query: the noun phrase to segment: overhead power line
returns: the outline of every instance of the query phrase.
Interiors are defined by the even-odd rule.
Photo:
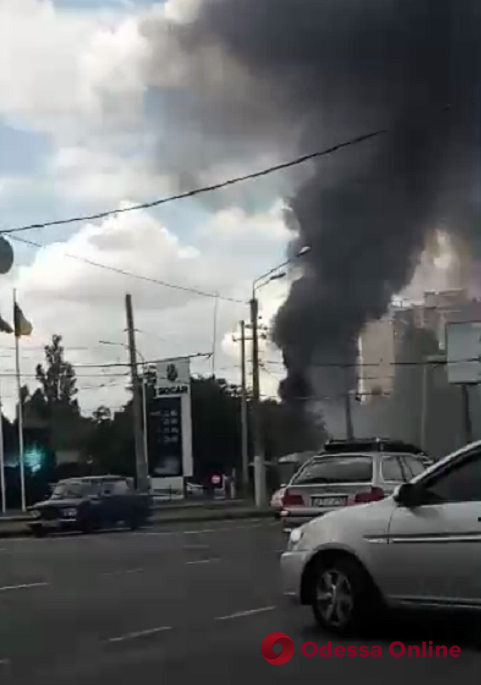
[[[394,367],[407,367],[430,366],[440,366],[464,363],[481,363],[481,357],[475,357],[466,359],[452,360],[445,359],[437,361],[431,360],[412,362],[403,361],[383,362],[385,361],[369,363],[356,362],[346,363],[316,363],[308,364],[309,367],[316,368],[370,368],[375,368],[383,366]],[[283,362],[277,361],[263,361],[264,364],[279,366],[286,368]]]
[[[86,258],[70,253],[65,253],[65,257],[73,259],[97,268],[99,268],[121,275],[157,285],[163,287],[184,292],[192,293],[201,296],[233,303],[245,305],[245,301],[239,300],[191,287],[174,284],[155,278],[145,276]],[[9,236],[13,240],[28,245],[39,248],[45,248],[46,246],[36,241],[15,236]]]
[[[258,171],[228,179],[217,183],[196,188],[184,192],[147,202],[88,215],[84,215],[26,225],[2,230],[0,233],[9,235],[24,231],[103,219],[111,216],[140,210],[153,208],[158,206],[212,192],[258,178],[293,167],[314,159],[329,155],[340,150],[369,140],[387,133],[389,129],[382,129],[353,138],[325,149],[301,156],[289,161],[268,167]]]
[[[151,367],[161,363],[173,361],[204,358],[209,359],[212,355],[211,351],[206,353],[196,353],[188,355],[150,360],[140,360],[136,362],[139,367]],[[76,372],[79,369],[105,369],[130,368],[131,364],[126,362],[108,362],[110,363],[94,364],[71,364]],[[5,374],[10,375],[15,373],[13,369],[10,373],[7,368],[4,372],[0,372],[0,376]],[[113,376],[128,376],[128,373],[114,373]],[[98,377],[109,377],[110,374],[99,373]],[[88,377],[83,374],[79,376],[77,373],[77,378]],[[22,378],[29,374],[22,374]]]

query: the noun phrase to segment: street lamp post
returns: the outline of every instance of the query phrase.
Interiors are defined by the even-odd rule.
[[[136,348],[136,352],[142,363],[142,407],[143,433],[144,455],[147,467],[148,469],[148,435],[147,412],[147,391],[145,374],[147,365],[145,358],[141,352]],[[127,344],[121,342],[117,342],[100,340],[98,344],[104,345],[121,347],[128,350],[129,349]]]
[[[295,256],[265,273],[254,281],[252,287],[252,297],[250,303],[250,310],[252,337],[252,381],[253,391],[252,408],[254,455],[254,478],[256,506],[263,507],[266,503],[266,477],[264,447],[262,437],[260,417],[260,391],[259,362],[259,336],[258,331],[259,305],[257,295],[258,290],[273,281],[285,277],[286,273],[278,271],[288,266],[299,257],[304,256],[312,249],[308,246],[304,246]]]

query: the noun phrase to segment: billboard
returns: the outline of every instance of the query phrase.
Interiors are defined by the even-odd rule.
[[[446,328],[447,359],[448,371],[448,379],[451,384],[474,384],[481,383],[481,321],[472,321],[470,322],[457,322],[449,323]]]
[[[149,441],[149,461],[150,475],[155,479],[181,479],[192,476],[193,471],[192,448],[191,391],[190,372],[190,360],[183,358],[158,362],[156,369],[156,391],[150,418],[151,427]]]

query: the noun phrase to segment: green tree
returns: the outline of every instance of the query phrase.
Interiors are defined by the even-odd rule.
[[[76,398],[78,391],[76,386],[77,382],[76,374],[73,365],[65,360],[64,349],[62,345],[62,336],[54,334],[50,344],[45,346],[45,365],[38,364],[36,368],[36,378],[40,385],[40,389],[46,404],[50,417],[59,409],[64,413],[79,414],[78,402]]]
[[[214,471],[220,470],[226,472],[234,468],[239,469],[241,465],[241,443],[240,402],[238,388],[225,380],[209,377],[205,378],[193,378],[191,387],[192,397],[192,416],[193,450],[195,477],[201,480]]]
[[[112,415],[111,410],[107,407],[102,405],[93,412],[92,419],[95,425],[99,426],[103,425],[112,421]]]
[[[194,478],[203,480],[216,471],[228,473],[234,468],[240,476],[241,466],[241,397],[240,388],[224,379],[209,377],[191,378],[192,435],[194,466]],[[119,473],[123,475],[135,475],[135,454],[133,436],[132,403],[130,399],[122,410],[112,417],[107,407],[100,407],[92,414],[90,435],[87,451],[99,470]],[[292,452],[319,448],[325,436],[322,422],[318,425],[305,412],[303,406],[292,407],[276,401],[261,402],[261,423],[267,460],[274,461],[279,457]],[[153,436],[155,425],[155,372],[147,369],[146,376],[147,401],[149,421],[149,435]],[[150,441],[151,460],[155,458],[155,445]],[[249,434],[252,439],[252,420],[248,411]],[[253,448],[251,443],[248,450],[252,456]]]
[[[326,435],[323,423],[314,421],[312,416],[307,413],[303,403],[288,404],[271,399],[261,402],[261,425],[266,459],[275,460],[282,456],[296,452],[301,452],[319,449],[326,439]]]
[[[102,406],[95,410],[90,420],[90,429],[85,450],[88,462],[92,464],[92,470],[97,473],[113,473],[118,475],[135,476],[135,450],[132,427],[132,415],[131,402],[129,402],[121,412],[117,412],[113,415],[107,407]]]

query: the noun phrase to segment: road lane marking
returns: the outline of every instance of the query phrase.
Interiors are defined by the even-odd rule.
[[[250,524],[243,525],[221,526],[211,528],[207,528],[190,530],[153,531],[143,531],[137,534],[143,536],[156,536],[179,535],[195,535],[210,534],[220,532],[229,532],[233,530],[247,530],[259,528],[270,527],[277,524],[275,523],[260,521],[262,522],[254,522]]]
[[[34,583],[22,584],[7,586],[0,587],[0,592],[12,591],[16,590],[36,588],[41,587],[46,587],[50,583],[42,582],[40,583]]]
[[[110,643],[118,643],[139,638],[149,636],[155,634],[172,630],[172,627],[167,626],[158,627],[146,630],[128,633],[118,637],[111,638],[107,641]]]
[[[209,549],[209,545],[195,544],[193,545],[184,545],[183,549],[186,550],[204,550]]]
[[[194,565],[207,564],[221,561],[220,558],[210,558],[212,559],[195,560],[187,562],[187,565]]]
[[[101,575],[105,576],[109,576],[108,577],[124,575],[141,573],[145,570],[142,568],[133,568],[135,569],[118,570],[110,572],[106,572]]]
[[[0,666],[4,666],[9,664],[11,662],[7,659],[0,659]]]
[[[243,525],[221,526],[213,528],[190,530],[147,531],[133,533],[124,529],[103,530],[101,539],[109,539],[116,538],[119,534],[126,533],[130,536],[160,536],[195,535],[210,534],[218,532],[228,532],[234,530],[245,530],[259,528],[267,528],[279,525],[277,521],[272,522],[265,519],[252,519],[252,524]],[[100,539],[95,536],[82,536],[76,533],[65,533],[46,539],[41,539],[23,536],[22,534],[9,540],[14,543],[33,543],[36,545],[64,542],[67,540],[80,541],[84,543],[91,542],[95,539]]]
[[[235,613],[228,615],[214,618],[216,620],[223,621],[228,620],[245,617],[257,614],[273,611],[278,608],[275,606],[264,607]]]

